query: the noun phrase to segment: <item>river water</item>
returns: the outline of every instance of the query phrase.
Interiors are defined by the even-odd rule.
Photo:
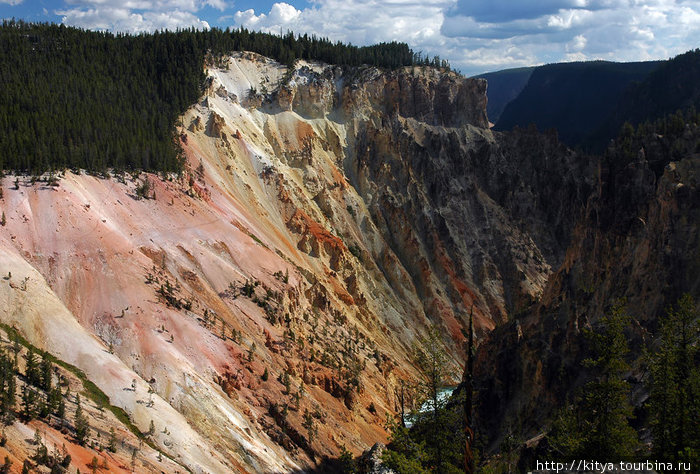
[[[445,401],[449,399],[449,398],[457,387],[458,386],[451,386],[439,389],[438,394],[438,403],[440,404]],[[421,406],[418,411],[420,413],[427,413],[433,411],[433,403],[432,399],[427,399]],[[404,420],[406,427],[410,428],[413,423],[413,415],[409,414],[404,415]]]

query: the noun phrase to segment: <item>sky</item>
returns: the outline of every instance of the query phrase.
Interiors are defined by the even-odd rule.
[[[700,0],[289,0],[285,2],[236,0],[0,0],[0,18],[19,18],[29,21],[50,21],[84,28],[128,32],[137,32],[184,27],[239,27],[276,33],[291,31],[312,34],[359,45],[395,40],[405,42],[414,50],[448,59],[451,65],[467,76],[509,68],[558,62],[586,60],[636,61],[669,58],[686,51],[700,47]]]

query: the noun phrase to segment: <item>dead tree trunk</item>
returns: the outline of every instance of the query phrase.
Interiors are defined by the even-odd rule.
[[[473,348],[474,344],[473,335],[473,304],[471,310],[470,308],[466,363],[464,375],[465,389],[466,392],[464,400],[464,422],[465,444],[464,467],[466,474],[471,474],[475,473],[473,452],[474,432],[472,427],[473,383]]]

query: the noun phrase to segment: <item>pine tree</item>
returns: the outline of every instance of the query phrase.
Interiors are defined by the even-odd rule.
[[[613,462],[630,459],[638,445],[637,434],[628,422],[632,417],[632,407],[629,401],[630,385],[624,378],[624,373],[630,369],[624,359],[629,350],[624,330],[629,325],[629,317],[625,314],[623,304],[619,303],[613,306],[611,313],[600,318],[600,331],[585,330],[585,334],[593,352],[593,357],[584,360],[584,365],[592,369],[595,376],[594,380],[586,384],[573,405],[567,405],[555,420],[549,442],[554,452],[563,459],[587,458],[605,462]]]
[[[426,440],[417,440],[412,437],[408,428],[389,417],[387,419],[386,428],[391,434],[389,446],[391,448],[384,451],[382,458],[384,466],[399,474],[426,474],[431,471],[424,468],[422,462],[426,461],[428,457],[425,451]]]
[[[341,453],[339,457],[339,461],[341,472],[344,474],[353,474],[357,472],[356,466],[351,452],[346,449],[345,445],[341,445]]]
[[[56,416],[62,420],[65,416],[65,401],[63,397],[60,397],[58,401],[57,407],[55,412]],[[58,390],[59,395],[60,394],[60,390]]]
[[[33,419],[36,415],[36,394],[34,390],[29,386],[25,384],[22,388],[22,405],[23,409],[22,414],[25,420],[29,420]]]
[[[80,395],[76,393],[76,410],[74,418],[74,424],[76,436],[76,439],[80,445],[84,445],[89,435],[90,428],[89,423],[87,418],[84,414],[82,409]]]
[[[52,364],[46,352],[43,352],[40,366],[39,375],[39,384],[42,389],[47,392],[51,391],[52,385]]]
[[[4,418],[11,413],[14,408],[16,391],[16,381],[14,365],[9,356],[3,351],[0,357],[0,417]]]
[[[284,374],[283,372],[282,382],[285,388],[284,393],[289,395],[290,391],[291,385],[291,380],[288,372],[285,370]]]
[[[11,471],[12,461],[10,460],[8,456],[5,456],[3,465],[1,466],[0,467],[0,473],[4,474],[12,472]]]
[[[248,362],[252,362],[253,360],[256,349],[256,345],[255,342],[253,342],[250,347],[247,354],[247,358]]]
[[[32,347],[30,347],[26,359],[25,375],[29,383],[35,386],[39,386],[40,382],[40,374],[39,367],[35,351]]]
[[[317,429],[314,422],[313,415],[306,409],[305,409],[302,426],[307,429],[308,439],[309,445],[311,445],[317,433]]]
[[[700,369],[696,363],[700,354],[700,323],[692,296],[685,294],[678,302],[675,308],[667,308],[666,317],[661,320],[659,345],[653,353],[648,356],[651,376],[648,383],[650,395],[648,404],[654,441],[653,448],[655,456],[662,460],[700,462]]]
[[[423,376],[421,387],[423,393],[430,403],[430,443],[428,452],[438,472],[443,472],[444,454],[443,449],[447,442],[446,437],[452,435],[444,430],[445,422],[444,400],[441,399],[441,390],[446,384],[449,375],[447,357],[443,347],[438,327],[432,326],[428,331],[427,336],[419,338],[419,344],[415,349],[415,360]]]
[[[113,453],[116,453],[117,449],[116,433],[114,427],[110,427],[110,432],[108,444],[108,450]]]

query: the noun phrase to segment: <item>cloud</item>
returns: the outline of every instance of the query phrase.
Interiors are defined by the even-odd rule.
[[[24,0],[0,0],[0,4],[8,4],[12,6],[19,5]]]
[[[222,11],[227,10],[228,6],[227,2],[223,0],[207,0],[205,3],[215,9]]]
[[[89,28],[136,32],[189,27],[208,28],[209,24],[201,18],[203,14],[218,26],[239,26],[274,33],[290,31],[310,34],[359,45],[395,40],[406,42],[416,51],[449,59],[452,65],[468,75],[497,69],[562,61],[600,59],[624,61],[666,58],[697,47],[700,43],[700,0],[495,0],[306,0],[301,8],[301,0],[278,1],[264,11],[241,8],[237,11],[233,0],[64,0],[67,6],[58,12],[64,23]],[[210,9],[219,10],[218,19],[212,15]],[[19,0],[0,0],[5,3]]]
[[[522,19],[532,19],[555,13],[560,10],[584,7],[587,2],[583,0],[539,0],[534,2],[529,0],[460,0],[452,12],[458,16],[471,17],[476,21],[490,23],[499,23]]]
[[[289,30],[301,33],[313,34],[341,41],[364,45],[384,41],[401,41],[420,46],[416,49],[432,48],[441,42],[440,28],[443,20],[443,12],[454,4],[454,0],[429,0],[421,2],[410,0],[315,0],[310,7],[301,10],[287,3],[275,3],[267,13],[257,13],[252,10],[238,11],[234,16],[234,25],[276,33]]]
[[[457,56],[449,56],[452,63],[462,67],[464,71],[477,71],[481,68],[490,69],[565,61],[602,59],[620,61],[631,61],[667,58],[696,47],[700,42],[700,3],[696,1],[652,0],[548,0],[527,13],[523,11],[524,0],[508,1],[513,7],[512,12],[505,12],[500,16],[496,14],[505,4],[503,0],[493,0],[495,8],[491,14],[485,13],[486,3],[460,1],[443,23],[441,33],[449,39],[448,43],[460,45],[463,51],[453,48]],[[471,51],[480,51],[483,55],[473,55]],[[515,48],[519,54],[512,54]]]
[[[61,16],[63,23],[88,29],[106,30],[123,32],[138,33],[165,29],[174,30],[181,28],[194,27],[200,29],[208,29],[210,25],[190,12],[176,10],[170,12],[148,11],[137,13],[127,8],[114,8],[107,7],[103,8],[83,9],[78,8],[68,10],[56,11],[57,15]]]
[[[204,3],[200,0],[157,0],[153,1],[145,0],[126,0],[122,1],[112,0],[65,0],[68,5],[75,5],[79,7],[102,7],[116,9],[159,11],[165,12],[170,11],[186,11],[193,12],[199,10]]]
[[[119,1],[111,0],[67,0],[66,3],[72,7],[55,11],[63,23],[88,29],[95,29],[135,33],[166,29],[173,30],[192,27],[199,29],[207,29],[211,26],[197,16],[197,12],[206,6],[222,10],[228,6],[224,0],[130,0]]]

